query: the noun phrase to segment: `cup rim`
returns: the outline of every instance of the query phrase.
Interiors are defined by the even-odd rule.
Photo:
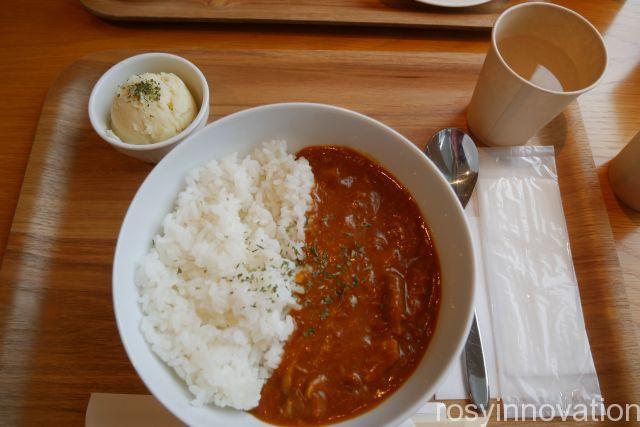
[[[207,81],[204,75],[200,69],[187,59],[177,55],[163,52],[148,52],[126,58],[110,67],[107,71],[103,73],[92,89],[89,101],[89,118],[95,132],[104,140],[113,146],[133,151],[150,151],[169,146],[183,139],[192,132],[205,117],[208,112],[209,98],[209,89]],[[202,98],[197,115],[188,126],[179,133],[167,139],[157,142],[149,144],[132,144],[115,138],[109,135],[98,125],[96,115],[95,106],[97,97],[108,76],[128,65],[132,63],[145,61],[154,57],[163,57],[186,64],[195,74],[199,81],[203,93]]]
[[[511,74],[525,84],[543,92],[556,95],[579,95],[592,89],[597,86],[604,76],[608,67],[609,60],[605,42],[600,33],[590,21],[578,13],[568,8],[552,3],[535,1],[522,3],[511,7],[502,12],[495,22],[492,29],[491,36],[491,43],[499,60]],[[588,27],[599,41],[604,55],[604,66],[598,77],[589,85],[577,90],[569,91],[558,91],[545,88],[534,83],[518,74],[507,62],[503,57],[498,47],[496,39],[496,29],[504,18],[515,10],[527,7],[546,7],[558,9],[566,13],[572,15]]]

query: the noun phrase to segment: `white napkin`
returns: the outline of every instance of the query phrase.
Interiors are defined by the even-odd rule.
[[[492,396],[500,396],[505,403],[521,404],[531,403],[539,407],[544,404],[559,405],[563,409],[578,404],[590,405],[592,400],[602,400],[584,324],[577,283],[573,266],[556,173],[552,147],[527,147],[480,149],[480,177],[476,191],[479,220],[473,219],[473,211],[467,210],[475,244],[484,268],[484,274],[479,274],[476,306],[484,347]],[[437,399],[459,399],[467,397],[461,365],[450,372],[447,381],[436,394]]]
[[[89,402],[85,416],[85,427],[136,427],[150,425],[157,427],[183,427],[184,425],[168,411],[151,395],[114,394],[106,393],[92,393]],[[447,423],[444,403],[437,402],[427,402],[411,419],[407,420],[398,427],[429,427]],[[478,424],[460,423],[467,426],[481,426]]]
[[[166,427],[181,427],[185,426],[166,409],[152,395],[113,394],[107,393],[92,393],[88,405],[85,416],[85,427],[138,427],[143,426]]]
[[[480,242],[480,223],[477,212],[477,205],[476,194],[475,192],[465,210],[470,228],[474,247],[474,253],[476,257],[476,288],[475,303],[477,319],[482,341],[489,385],[490,395],[493,398],[499,397],[494,352],[493,329],[491,323],[490,308],[485,279],[484,265]],[[464,374],[464,366],[462,356],[459,361],[449,372],[446,380],[439,388],[436,393],[436,400],[458,400],[467,398],[468,394]]]

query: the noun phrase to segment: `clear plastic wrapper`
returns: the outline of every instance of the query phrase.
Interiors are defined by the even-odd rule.
[[[485,279],[490,306],[498,388],[508,417],[524,417],[556,415],[582,410],[579,405],[593,408],[593,403],[602,401],[598,382],[585,329],[577,282],[574,270],[556,173],[553,147],[524,146],[505,148],[480,149],[481,171],[477,186],[477,200],[480,223],[481,249],[484,261]]]

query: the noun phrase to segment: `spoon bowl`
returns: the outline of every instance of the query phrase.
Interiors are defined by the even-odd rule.
[[[479,161],[477,148],[472,138],[462,130],[455,128],[446,128],[437,132],[430,140],[425,149],[426,155],[432,160],[448,181],[464,207],[470,199],[476,184],[479,172]]]

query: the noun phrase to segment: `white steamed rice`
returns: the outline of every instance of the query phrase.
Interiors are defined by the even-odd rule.
[[[152,350],[185,380],[197,406],[211,403],[248,410],[258,405],[262,386],[280,362],[284,344],[296,326],[288,312],[297,305],[293,293],[298,288],[294,281],[297,260],[302,257],[306,213],[311,204],[311,191],[315,181],[308,161],[287,154],[285,141],[271,141],[261,145],[244,158],[232,155],[194,170],[186,177],[186,187],[178,196],[175,208],[163,221],[161,234],[154,239],[154,246],[140,263],[136,277],[143,314],[141,329]]]

